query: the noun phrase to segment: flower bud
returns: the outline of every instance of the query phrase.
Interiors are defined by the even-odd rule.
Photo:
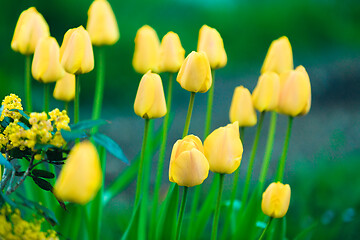
[[[257,85],[254,90],[252,94],[252,98],[254,106],[259,112],[276,110],[278,103],[280,91],[280,80],[279,75],[273,72],[266,72],[260,76]]]
[[[291,70],[293,70],[293,58],[291,45],[287,37],[283,35],[283,37],[273,41],[270,46],[264,61],[261,71],[262,74],[266,72],[274,72],[278,74]]]
[[[279,182],[275,183],[276,182],[272,182],[265,191],[262,196],[262,201],[261,206],[263,213],[271,217],[276,218],[281,218],[285,216],[289,208],[291,191],[290,186],[287,184],[285,185]]]
[[[159,75],[153,72],[152,74],[150,70],[145,74],[144,74],[140,82],[137,92],[134,105],[134,110],[137,115],[141,117],[146,119],[159,118],[163,117],[167,112],[166,103],[161,79]]]
[[[161,42],[160,49],[159,71],[162,72],[171,72],[173,73],[178,72],[184,60],[185,56],[185,51],[182,46],[180,40],[179,36],[175,33],[171,31],[170,30],[163,38]]]
[[[35,7],[31,7],[21,13],[15,28],[13,38],[11,43],[11,47],[14,51],[19,52],[24,55],[29,55],[34,53],[37,44],[39,40],[43,37],[50,36],[48,25],[42,15],[37,11]]]
[[[65,33],[64,37],[63,42],[60,49],[60,55],[61,63],[66,71],[70,73],[78,75],[79,74],[83,74],[92,71],[94,67],[94,61],[93,50],[89,34],[81,25],[80,27],[76,28],[70,29]]]
[[[239,166],[242,158],[243,148],[240,138],[238,121],[223,127],[221,127],[215,130],[208,136],[204,142],[204,149],[205,155],[209,162],[210,168],[212,172],[224,174],[224,173],[229,174],[233,173]]]
[[[64,69],[60,63],[59,52],[59,46],[55,38],[48,36],[50,37],[45,37],[40,40],[35,49],[34,56],[32,64],[32,74],[35,79],[41,82],[46,83],[54,82],[63,77],[65,73]]]
[[[97,151],[94,145],[89,140],[76,144],[70,152],[68,157],[62,169],[54,187],[54,193],[56,197],[63,201],[68,201],[76,203],[85,204],[92,199],[100,188],[102,183],[102,172]]]
[[[233,123],[237,121],[240,127],[249,127],[254,126],[257,122],[257,118],[256,114],[251,97],[251,95],[248,89],[243,87],[244,86],[240,86],[235,88],[233,96],[229,114],[230,122]]]
[[[192,51],[186,58],[183,63],[180,69],[176,79],[179,83],[183,89],[192,92],[199,92],[204,93],[210,89],[212,83],[212,79],[211,70],[207,56],[204,52],[198,52]]]
[[[75,74],[65,73],[64,77],[60,79],[56,82],[55,88],[53,94],[53,95],[55,99],[67,102],[72,101],[75,97]]]
[[[208,177],[209,168],[209,164],[204,154],[204,149],[201,140],[197,136],[189,135],[178,141],[174,144],[172,151],[169,168],[169,181],[174,182],[181,186],[191,187],[202,184],[204,180]]]
[[[207,56],[210,63],[211,68],[214,69],[223,68],[227,63],[227,56],[224,47],[223,40],[217,30],[206,25],[203,25],[200,30],[199,32],[199,36],[197,50],[198,52],[202,51],[206,53]]]
[[[143,74],[151,70],[157,73],[158,69],[160,50],[160,42],[157,35],[155,30],[149,26],[145,25],[138,30],[135,39],[135,49],[132,64],[136,72]]]
[[[311,107],[311,88],[310,79],[308,74],[304,67],[300,65],[301,66],[299,66],[294,70],[304,73],[306,77],[308,82],[309,82],[310,92],[310,94],[307,102],[305,107],[301,113],[299,114],[302,115],[306,115],[309,111]]]
[[[96,46],[108,45],[112,45],[116,43],[119,39],[119,31],[117,22],[113,11],[108,1],[106,0],[95,0],[91,5],[88,11],[88,15],[87,30],[90,36],[92,44]]]

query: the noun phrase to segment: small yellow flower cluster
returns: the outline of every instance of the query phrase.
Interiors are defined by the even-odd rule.
[[[9,117],[13,119],[19,119],[21,118],[21,114],[17,112],[11,111],[10,110],[14,109],[23,110],[23,108],[21,104],[21,100],[18,96],[14,94],[10,94],[10,95],[5,97],[5,98],[2,102],[3,111],[0,117],[0,121],[1,121],[5,118],[3,117]]]
[[[35,220],[32,222],[28,222],[21,218],[20,211],[17,209],[13,212],[10,207],[5,204],[0,211],[0,239],[14,240],[21,239],[25,236],[29,240],[38,240],[49,239],[54,240],[59,239],[56,234],[55,230],[49,230],[46,232],[41,232],[41,225],[44,220],[45,219]]]

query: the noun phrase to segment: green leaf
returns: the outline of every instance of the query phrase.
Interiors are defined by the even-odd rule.
[[[4,202],[8,203],[11,207],[16,208],[17,208],[17,206],[7,195],[2,193],[3,192],[0,192],[0,196],[4,201]]]
[[[12,119],[8,117],[4,117],[4,119],[0,122],[2,123],[0,123],[3,128],[6,128],[13,120]]]
[[[62,149],[56,148],[54,149],[49,150],[46,152],[47,158],[48,159],[50,163],[61,161],[63,161],[67,158],[65,157],[64,157],[63,153],[67,153],[69,152]]]
[[[56,146],[49,144],[42,144],[36,143],[34,147],[34,150],[40,150],[47,151],[49,149],[53,148],[57,148]]]
[[[82,121],[78,123],[71,125],[70,127],[72,131],[77,130],[82,130],[91,129],[91,128],[103,125],[108,124],[108,121],[101,119],[97,119],[99,120],[88,120]]]
[[[0,165],[2,165],[7,168],[11,170],[12,170],[14,169],[10,162],[0,153]]]
[[[73,131],[67,131],[63,129],[61,129],[61,134],[65,141],[67,142],[76,141],[74,140],[84,138],[88,137],[88,136],[85,131],[81,130]]]
[[[36,184],[42,189],[46,191],[48,191],[52,192],[53,187],[52,186],[49,182],[41,178],[39,178],[35,176],[31,176],[33,180],[35,183]]]
[[[30,129],[27,125],[22,122],[21,122],[16,123],[21,127],[25,129],[26,130]]]
[[[52,173],[48,171],[39,169],[35,169],[31,172],[34,176],[38,177],[50,179],[55,178],[55,175]]]
[[[140,200],[137,205],[130,220],[129,224],[124,234],[121,239],[123,240],[127,240],[138,239],[138,226],[141,206],[141,202],[143,201]]]
[[[308,227],[302,230],[294,239],[295,240],[303,240],[310,239],[311,234],[315,228],[319,225],[319,222],[316,222],[314,223]]]
[[[26,120],[29,120],[30,118],[23,110],[17,109],[12,109],[9,111],[17,112],[21,114]]]
[[[92,137],[95,142],[102,146],[109,152],[117,158],[123,161],[124,163],[129,164],[129,162],[122,150],[114,140],[105,135],[100,133],[97,133],[92,136]]]

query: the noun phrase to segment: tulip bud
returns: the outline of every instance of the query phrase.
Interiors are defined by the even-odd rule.
[[[178,72],[184,60],[185,56],[185,51],[182,46],[180,40],[179,36],[176,33],[172,32],[168,32],[163,38],[161,42],[160,49],[159,71],[162,72],[171,72],[173,73]]]
[[[41,82],[46,83],[54,82],[63,77],[65,73],[64,69],[60,63],[59,56],[59,46],[55,38],[51,37],[45,37],[40,40],[35,49],[33,61],[32,66],[32,74],[35,79]]]
[[[254,106],[259,112],[276,110],[278,103],[280,91],[280,79],[278,75],[276,73],[272,72],[266,72],[260,76],[257,85],[254,90],[252,94],[252,98]]]
[[[307,114],[310,109],[311,105],[311,88],[309,76],[307,74],[305,69],[301,66],[294,70],[286,72],[280,76],[280,81],[281,87],[279,100],[278,107],[278,112],[284,114],[289,115],[293,117],[301,115]]]
[[[145,74],[144,74],[140,82],[137,92],[134,105],[134,110],[137,115],[141,117],[146,119],[159,118],[163,117],[167,112],[166,103],[161,79],[159,75],[153,72],[152,74],[150,70]]]
[[[243,148],[240,138],[238,121],[223,127],[221,127],[215,130],[208,136],[204,142],[204,149],[205,155],[209,162],[210,168],[212,172],[224,174],[224,173],[229,174],[233,173],[239,166],[242,158]]]
[[[135,39],[135,49],[132,64],[136,72],[143,74],[151,70],[157,73],[159,63],[160,47],[160,42],[156,33],[154,29],[147,25],[145,25],[138,30]]]
[[[204,180],[208,177],[209,168],[209,164],[204,154],[204,149],[201,140],[197,136],[189,135],[178,141],[174,144],[172,151],[169,168],[169,181],[174,182],[181,186],[191,187],[202,184]]]
[[[37,11],[35,7],[31,7],[21,13],[15,28],[15,30],[11,44],[11,47],[14,51],[19,52],[24,55],[29,55],[34,53],[36,45],[41,38],[45,37],[50,35],[48,25],[42,15]]]
[[[293,69],[293,58],[291,45],[287,37],[283,35],[283,37],[273,41],[270,46],[264,61],[261,71],[262,74],[269,71],[272,72],[279,74]]]
[[[223,40],[217,30],[206,25],[203,25],[200,30],[199,32],[199,36],[197,50],[198,52],[202,51],[206,53],[212,69],[224,68],[223,67],[227,64],[227,56],[224,47]]]
[[[119,39],[119,31],[117,22],[113,11],[108,1],[104,0],[95,0],[91,5],[88,11],[88,15],[87,30],[90,36],[92,44],[97,46],[108,45],[112,45],[116,43]]]
[[[89,34],[81,25],[80,27],[76,28],[70,29],[65,33],[64,37],[63,42],[60,49],[60,55],[61,63],[66,71],[70,73],[78,75],[79,74],[83,74],[92,71],[94,67],[94,61],[93,50]]]
[[[56,197],[63,201],[68,201],[76,203],[85,204],[92,199],[100,188],[102,183],[102,172],[97,151],[94,145],[89,140],[76,144],[70,152],[57,180],[53,190]]]
[[[244,86],[240,86],[235,88],[233,96],[229,114],[230,122],[233,123],[237,121],[240,127],[249,127],[254,126],[257,122],[257,118],[256,114],[251,97],[251,95],[248,89],[243,87]]]
[[[192,92],[199,92],[204,93],[210,89],[212,83],[212,79],[211,70],[207,56],[204,52],[198,52],[192,51],[186,58],[183,63],[180,69],[176,79],[179,83],[183,89]]]
[[[285,216],[289,208],[291,191],[290,186],[287,184],[285,185],[279,182],[275,183],[276,182],[272,182],[265,191],[262,196],[262,201],[261,206],[263,213],[271,217],[276,218],[281,218]]]
[[[64,77],[60,79],[56,82],[55,88],[53,94],[53,95],[55,99],[67,102],[72,101],[75,97],[75,75],[73,74],[65,73]]]

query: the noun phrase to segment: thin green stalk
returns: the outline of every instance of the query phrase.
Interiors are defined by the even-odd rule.
[[[190,100],[189,103],[188,110],[186,118],[186,120],[183,133],[182,138],[183,138],[187,135],[189,130],[190,124],[192,113],[194,102],[195,96],[195,92],[191,92]]]
[[[179,215],[178,220],[176,234],[176,240],[179,240],[181,235],[181,229],[183,217],[185,209],[187,197],[188,187],[184,186],[183,194],[182,199]]]
[[[30,112],[32,112],[32,96],[31,77],[31,55],[27,55],[25,61],[25,92],[26,106],[26,110]]]
[[[270,226],[273,219],[272,217],[271,217],[268,222],[267,225],[263,231],[260,237],[259,236],[259,240],[262,240],[264,237],[266,233]]]
[[[268,170],[269,165],[272,153],[274,140],[275,136],[276,128],[277,115],[276,111],[271,113],[271,117],[268,135],[265,152],[263,162],[261,169],[261,172],[259,177],[260,191],[261,192],[263,191],[265,180],[266,182],[266,177]]]
[[[69,102],[65,101],[64,104],[64,108],[66,111],[68,115],[69,113]]]
[[[44,110],[47,114],[49,112],[49,108],[50,94],[49,84],[45,83],[44,86]]]
[[[276,181],[278,181],[282,182],[284,173],[285,165],[288,149],[291,133],[292,125],[293,121],[293,117],[291,116],[289,116],[288,125],[287,131],[285,139],[282,154],[279,163],[276,176]]]
[[[105,79],[105,60],[104,49],[101,47],[99,47],[97,53],[97,57],[96,61],[97,65],[97,69],[95,93],[94,102],[93,106],[92,119],[95,120],[99,119],[101,113],[103,98],[104,87]]]
[[[208,96],[207,107],[206,117],[204,135],[204,139],[209,135],[211,126],[212,111],[213,99],[214,92],[215,78],[215,70],[212,70],[212,85],[210,89],[209,90]]]
[[[79,75],[75,75],[75,91],[74,108],[74,123],[78,123],[79,121],[79,111],[80,91],[80,82]]]
[[[217,235],[218,225],[220,215],[221,199],[223,190],[224,176],[225,176],[224,174],[220,174],[220,180],[218,196],[215,211],[213,223],[211,236],[211,240],[213,240],[217,239]]]
[[[247,171],[245,183],[242,198],[241,205],[242,210],[245,206],[248,198],[250,183],[253,167],[254,162],[258,145],[261,130],[263,122],[265,116],[265,112],[263,112],[260,114],[260,118],[257,127],[255,138],[253,144],[251,153],[249,161],[248,169]]]

